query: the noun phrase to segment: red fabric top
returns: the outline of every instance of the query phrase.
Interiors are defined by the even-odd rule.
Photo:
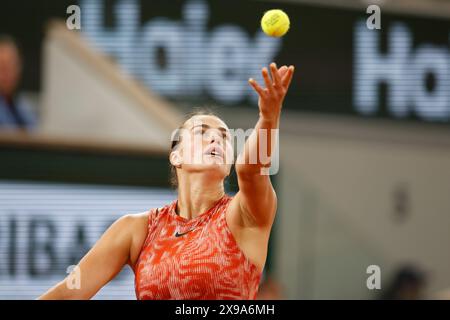
[[[225,194],[215,205],[205,212],[192,219],[186,219],[176,214],[177,199],[160,209],[152,209],[149,214],[148,233],[135,267],[135,288],[137,299],[242,299],[256,299],[261,274],[256,265],[249,261],[238,246],[225,220],[225,212],[232,198]]]

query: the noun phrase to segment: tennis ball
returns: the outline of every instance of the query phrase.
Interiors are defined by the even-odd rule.
[[[288,30],[290,26],[290,21],[288,15],[280,9],[273,9],[266,12],[263,16],[261,20],[261,27],[264,32],[269,36],[276,37],[280,37],[284,35]]]

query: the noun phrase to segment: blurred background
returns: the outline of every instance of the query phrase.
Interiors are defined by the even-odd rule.
[[[2,0],[0,14],[0,299],[34,299],[68,274],[68,267],[77,263],[113,221],[124,214],[140,212],[169,203],[177,196],[169,184],[168,152],[171,132],[180,125],[184,115],[196,107],[211,107],[233,128],[252,129],[258,118],[257,98],[247,83],[249,76],[261,81],[260,69],[272,62],[296,66],[296,73],[283,108],[280,137],[279,172],[271,177],[280,201],[270,241],[269,254],[258,298],[264,299],[450,299],[450,64],[450,1],[446,0],[320,0],[262,1],[152,0],[37,0]],[[291,28],[283,38],[271,38],[263,34],[259,24],[264,11],[280,7],[290,16]],[[96,299],[135,299],[132,272],[128,267],[96,295]],[[368,29],[366,8],[373,3],[381,8],[381,29]],[[227,183],[228,193],[236,192],[236,179],[232,177]],[[372,288],[374,271],[380,278],[380,288]]]

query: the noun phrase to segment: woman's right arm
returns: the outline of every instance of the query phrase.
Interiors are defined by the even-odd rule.
[[[133,242],[133,231],[138,221],[137,217],[130,215],[125,215],[114,222],[105,232],[91,249],[80,261],[77,266],[80,279],[80,284],[79,288],[73,288],[74,276],[76,276],[76,272],[68,276],[37,299],[53,299],[57,300],[70,299],[89,299],[95,295],[99,290],[119,273],[126,264],[130,262],[130,253]]]

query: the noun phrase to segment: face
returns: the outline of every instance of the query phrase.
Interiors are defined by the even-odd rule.
[[[7,96],[9,96],[13,94],[17,86],[19,80],[21,67],[19,57],[17,50],[13,45],[9,44],[0,44],[0,94]]]
[[[184,173],[195,172],[203,172],[208,174],[213,179],[224,179],[230,172],[233,159],[233,151],[229,129],[223,121],[215,116],[205,115],[201,115],[193,117],[186,121],[180,133],[181,138],[177,148],[170,154],[170,162]]]

